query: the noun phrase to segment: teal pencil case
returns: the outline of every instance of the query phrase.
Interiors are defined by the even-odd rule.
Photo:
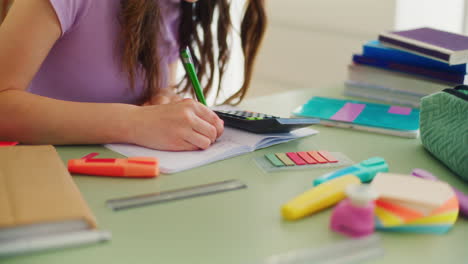
[[[453,88],[447,89],[437,93],[432,94],[421,99],[420,125],[420,135],[422,143],[427,150],[463,179],[468,181],[468,86],[464,85],[460,85]]]

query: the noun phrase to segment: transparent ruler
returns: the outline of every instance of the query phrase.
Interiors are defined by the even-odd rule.
[[[384,256],[384,251],[381,245],[379,236],[375,234],[371,236],[359,239],[353,239],[345,240],[321,247],[315,248],[308,248],[300,249],[272,256],[261,262],[261,264],[307,264],[311,263],[316,264],[340,264],[363,263],[364,261]]]
[[[122,210],[151,204],[160,203],[206,195],[235,190],[246,188],[246,185],[238,180],[227,180],[225,181],[217,182],[168,191],[140,195],[122,198],[107,200],[107,205],[114,210]]]

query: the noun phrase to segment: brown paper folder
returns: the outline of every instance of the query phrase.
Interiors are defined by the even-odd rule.
[[[17,146],[13,147],[0,147],[0,242],[5,242],[60,234],[65,235],[70,232],[77,232],[85,230],[92,230],[96,228],[96,221],[90,210],[53,146]]]

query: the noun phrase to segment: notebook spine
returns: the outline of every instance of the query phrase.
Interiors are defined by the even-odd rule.
[[[389,70],[397,71],[410,74],[413,74],[426,77],[449,82],[456,83],[464,83],[465,75],[436,70],[422,67],[404,64],[389,60],[373,58],[362,55],[353,55],[353,62],[357,63]]]
[[[371,41],[363,46],[363,56],[377,59],[394,61],[394,62],[417,67],[422,67],[430,69],[452,73],[465,75],[467,71],[466,70],[466,64],[456,65],[449,65],[445,63],[418,55],[405,51],[388,47],[381,44],[377,41]]]
[[[440,51],[428,48],[423,47],[413,44],[408,43],[403,41],[392,38],[388,36],[379,35],[379,41],[380,41],[385,44],[389,44],[395,46],[408,50],[427,55],[428,56],[442,60],[448,63],[450,60],[450,54],[445,53]]]

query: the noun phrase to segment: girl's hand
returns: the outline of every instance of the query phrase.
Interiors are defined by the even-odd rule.
[[[130,134],[130,142],[136,144],[159,150],[181,151],[190,150],[206,149],[224,132],[224,122],[211,110],[205,106],[191,99],[184,99],[175,103],[138,107],[132,110],[130,117],[132,128]]]
[[[156,95],[155,95],[142,105],[144,106],[166,104],[178,102],[184,99],[178,95],[170,88],[166,88],[164,89],[160,89]]]

